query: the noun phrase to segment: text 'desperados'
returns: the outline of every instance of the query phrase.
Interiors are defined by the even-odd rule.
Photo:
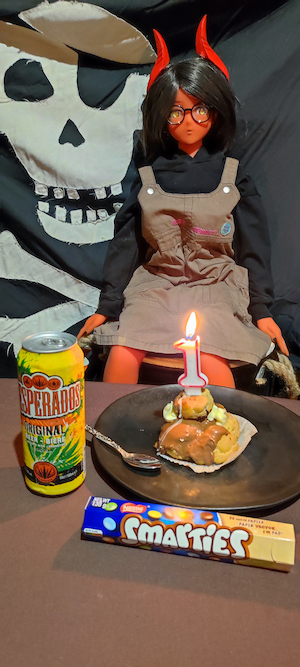
[[[33,387],[29,388],[26,387],[19,381],[21,412],[24,416],[43,419],[67,415],[80,407],[81,402],[80,387],[81,389],[80,380],[74,383],[55,390],[45,389],[41,390]]]

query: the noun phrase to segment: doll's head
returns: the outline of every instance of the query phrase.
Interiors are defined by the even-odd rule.
[[[168,118],[179,89],[198,100],[210,109],[212,121],[211,128],[203,140],[203,144],[210,153],[224,150],[229,147],[234,137],[236,128],[235,105],[235,98],[229,83],[223,73],[212,63],[198,56],[178,63],[171,63],[160,73],[151,86],[143,104],[143,124],[142,139],[143,147],[146,158],[150,158],[162,154],[167,154],[176,147],[176,142],[169,132]]]

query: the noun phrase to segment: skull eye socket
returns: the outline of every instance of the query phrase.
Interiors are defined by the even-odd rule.
[[[105,110],[112,106],[122,93],[125,87],[128,77],[134,74],[147,75],[151,69],[150,65],[130,66],[125,64],[115,63],[83,53],[78,53],[78,60],[77,84],[79,96],[84,103],[90,107]]]
[[[46,76],[40,63],[36,61],[32,61],[27,59],[20,59],[7,70],[4,77],[4,87],[6,95],[11,99],[15,101],[23,101],[36,102],[44,100],[52,96],[54,92],[54,90],[49,80]]]

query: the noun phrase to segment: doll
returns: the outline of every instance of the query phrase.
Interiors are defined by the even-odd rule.
[[[266,219],[253,181],[240,167],[237,160],[224,157],[234,137],[236,124],[234,96],[228,81],[227,68],[207,44],[205,16],[199,26],[196,38],[197,57],[177,63],[170,63],[167,48],[161,36],[155,31],[158,56],[150,77],[147,94],[143,104],[142,148],[144,164],[128,198],[115,220],[115,235],[109,247],[104,267],[104,281],[97,312],[87,320],[78,337],[95,330],[95,341],[99,344],[112,346],[104,374],[104,381],[113,382],[136,383],[141,363],[147,351],[168,354],[176,353],[172,343],[184,334],[185,324],[191,311],[196,311],[201,339],[201,365],[211,384],[235,387],[228,360],[238,360],[256,364],[267,354],[272,340],[276,339],[281,351],[289,354],[279,328],[272,319],[269,310],[272,300],[272,283],[270,273],[270,246]]]

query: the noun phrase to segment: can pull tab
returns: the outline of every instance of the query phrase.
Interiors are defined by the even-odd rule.
[[[65,342],[61,339],[57,338],[44,338],[41,342],[43,343],[41,344],[49,348],[50,347],[61,348],[65,346]]]

